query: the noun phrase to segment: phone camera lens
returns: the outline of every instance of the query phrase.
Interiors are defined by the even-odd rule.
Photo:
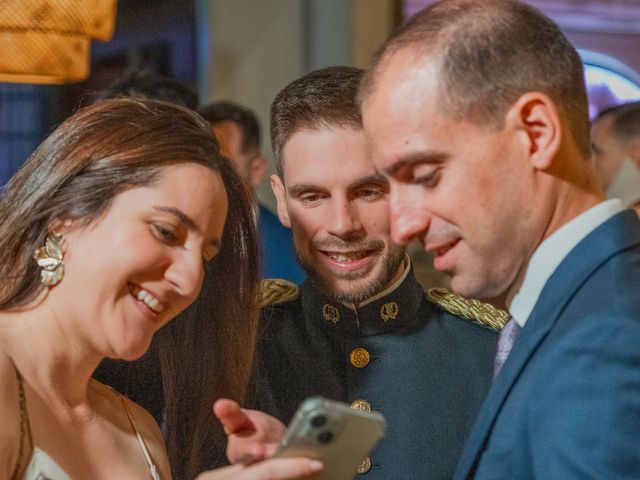
[[[315,416],[311,421],[312,426],[317,428],[322,426],[326,424],[327,420],[326,416],[322,415],[317,415],[319,416]]]
[[[333,433],[329,431],[324,431],[319,434],[317,438],[320,443],[325,444],[331,442],[333,438]]]

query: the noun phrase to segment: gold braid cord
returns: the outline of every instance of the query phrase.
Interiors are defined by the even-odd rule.
[[[261,307],[291,301],[297,298],[299,294],[299,287],[293,283],[283,279],[266,279],[261,281],[259,295],[259,303]]]
[[[510,316],[508,312],[498,309],[491,305],[475,299],[467,299],[456,294],[444,288],[433,288],[428,290],[427,295],[429,299],[444,309],[451,313],[477,322],[490,327],[497,331],[501,331]]]

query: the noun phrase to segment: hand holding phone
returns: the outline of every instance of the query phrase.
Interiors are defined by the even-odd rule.
[[[353,409],[347,404],[318,397],[311,397],[302,402],[289,425],[288,430],[279,447],[276,456],[285,457],[298,457],[302,456],[321,460],[324,465],[323,473],[316,478],[326,480],[346,480],[354,478],[358,467],[384,434],[386,427],[386,423],[382,415],[376,412],[365,412]]]

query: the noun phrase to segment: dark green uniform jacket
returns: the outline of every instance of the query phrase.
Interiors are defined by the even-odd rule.
[[[402,480],[450,479],[467,435],[492,380],[493,361],[499,335],[495,330],[476,321],[452,314],[426,295],[411,272],[396,290],[356,311],[323,297],[315,286],[307,282],[301,285],[298,295],[287,293],[289,301],[268,304],[263,311],[262,330],[258,345],[255,379],[254,406],[275,416],[287,424],[298,405],[307,396],[318,395],[351,403],[353,408],[378,410],[385,416],[388,426],[386,436],[360,467],[358,479]],[[463,310],[472,311],[462,298],[447,293]]]

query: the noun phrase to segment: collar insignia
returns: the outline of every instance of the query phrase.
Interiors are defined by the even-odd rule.
[[[335,307],[329,304],[325,304],[322,308],[322,312],[324,319],[331,322],[335,325],[340,319],[340,314],[339,310]]]
[[[380,315],[381,319],[385,322],[397,318],[399,312],[399,308],[396,302],[393,301],[383,304],[380,310]]]

